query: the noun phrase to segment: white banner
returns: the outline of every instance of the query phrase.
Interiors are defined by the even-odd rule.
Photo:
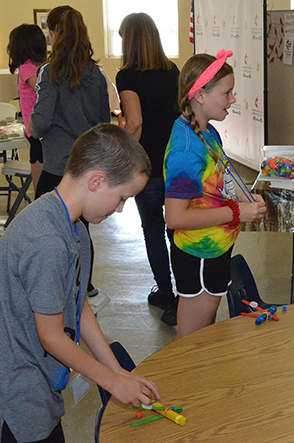
[[[195,48],[195,53],[208,53],[215,56],[220,49],[233,50],[233,56],[227,61],[234,68],[235,80],[235,93],[236,102],[230,109],[230,113],[223,122],[212,122],[221,134],[224,148],[228,156],[258,171],[262,158],[261,149],[264,145],[264,35],[263,10],[263,0],[194,0]]]

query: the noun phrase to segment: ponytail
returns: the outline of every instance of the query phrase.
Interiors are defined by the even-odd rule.
[[[95,63],[97,62],[92,59],[93,51],[88,35],[87,29],[81,14],[77,11],[73,9],[63,13],[60,21],[56,26],[56,37],[53,46],[51,55],[49,56],[50,66],[50,71],[49,78],[52,83],[53,79],[58,85],[67,79],[69,82],[69,89],[71,93],[80,88],[82,81],[82,73],[85,66],[91,59]]]

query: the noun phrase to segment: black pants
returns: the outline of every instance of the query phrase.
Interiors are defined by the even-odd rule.
[[[48,437],[45,439],[32,442],[25,442],[28,443],[65,443],[64,435],[62,429],[61,422],[59,422],[59,423]],[[17,443],[17,441],[6,423],[5,421],[2,428],[2,432],[1,443]]]
[[[163,177],[151,177],[145,187],[135,198],[141,220],[141,224],[143,231],[148,259],[157,285],[161,293],[169,298],[173,296],[173,292],[171,276],[169,253],[169,246],[166,241],[166,228],[163,211],[164,201],[164,181]]]
[[[35,198],[37,199],[42,195],[53,190],[61,182],[62,176],[55,175],[47,172],[46,171],[42,171],[37,187],[36,192]],[[89,228],[89,223],[82,217],[79,218],[84,224],[88,232],[90,240],[91,254],[91,263],[90,272],[87,291],[90,292],[94,289],[94,287],[91,282],[92,280],[92,274],[94,258],[94,249],[92,240],[90,235]]]

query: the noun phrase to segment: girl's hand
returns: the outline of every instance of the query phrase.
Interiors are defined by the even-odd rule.
[[[140,407],[142,403],[149,405],[154,398],[158,401],[160,400],[159,393],[154,383],[150,382],[144,377],[129,373],[125,370],[125,375],[116,374],[115,380],[112,387],[109,392],[117,399],[124,404],[132,404],[136,407]]]
[[[264,201],[260,195],[254,195],[256,202],[243,202],[239,203],[240,215],[240,221],[243,222],[252,222],[255,220],[262,220],[266,211],[266,206]]]
[[[261,195],[259,194],[251,194],[255,200],[256,202],[260,202],[265,204],[265,203]]]
[[[235,192],[237,200],[239,203],[244,202],[248,202],[248,198],[247,197],[244,193],[239,190],[235,190]],[[255,201],[265,202],[260,194],[251,194]]]

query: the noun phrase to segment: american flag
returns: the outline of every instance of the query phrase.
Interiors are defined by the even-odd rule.
[[[194,4],[193,0],[191,2],[190,23],[189,36],[189,40],[193,45],[194,43],[194,26],[193,22],[194,12]]]

